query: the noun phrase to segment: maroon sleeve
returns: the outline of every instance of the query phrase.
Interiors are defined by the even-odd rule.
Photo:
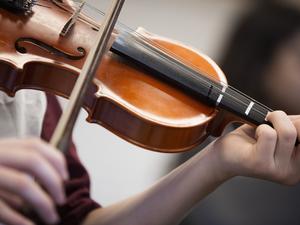
[[[66,152],[66,157],[70,178],[65,184],[65,188],[67,197],[67,203],[61,207],[59,207],[58,211],[61,217],[61,221],[60,225],[76,225],[81,223],[88,213],[100,206],[90,198],[90,182],[88,174],[86,170],[79,160],[73,141],[67,153]],[[49,141],[59,119],[61,114],[61,109],[56,97],[47,94],[47,107],[45,116],[43,124],[42,132],[41,136],[43,140]]]

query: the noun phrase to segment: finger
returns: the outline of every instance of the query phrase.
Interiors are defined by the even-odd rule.
[[[39,139],[34,138],[25,140],[25,144],[28,148],[29,149],[34,150],[38,150],[38,152],[46,158],[53,166],[57,171],[60,175],[61,174],[63,179],[65,180],[69,177],[65,158],[62,153],[57,150],[47,143],[43,141],[40,139]]]
[[[25,143],[28,145],[29,149],[35,149],[39,151],[39,153],[43,155],[53,166],[62,177],[65,181],[66,180],[70,177],[69,176],[66,164],[66,160],[64,156],[61,152],[54,148],[52,146],[45,142],[40,139],[32,139],[29,141]]]
[[[8,191],[0,190],[0,199],[2,199],[2,201],[6,202],[9,206],[15,209],[21,209],[24,205],[24,201],[18,196]]]
[[[300,140],[300,116],[298,115],[290,115],[288,116],[293,123],[297,131],[297,143],[296,141],[297,146],[299,146]]]
[[[270,171],[269,170],[270,168],[274,168],[274,157],[276,146],[277,138],[277,134],[275,130],[269,126],[264,124],[259,126],[258,126],[256,130],[256,136],[257,140],[256,145],[255,152],[258,162],[259,167],[263,167],[263,169],[267,170],[263,172],[269,173]],[[259,169],[261,168],[256,168]]]
[[[245,134],[246,134],[246,136],[253,138],[255,137],[256,129],[254,129],[254,127],[247,124],[245,124],[241,126],[236,129],[235,131],[242,132]],[[253,141],[255,141],[254,139]]]
[[[297,138],[297,131],[294,125],[287,115],[282,111],[274,111],[276,112],[269,113],[267,117],[268,121],[270,121],[273,125],[277,133],[278,137],[278,139],[275,154],[275,162],[279,163],[279,166],[283,166],[290,162],[292,154],[293,154],[296,140]]]
[[[13,149],[10,154],[2,155],[0,158],[0,164],[5,166],[14,168],[20,171],[23,171],[35,177],[40,184],[51,194],[56,203],[61,204],[65,203],[65,193],[62,179],[55,169],[50,165],[48,161],[44,159],[41,155],[35,152],[31,151],[27,151],[23,149]]]
[[[298,118],[293,118],[291,119],[296,129],[297,133],[297,139],[299,142],[300,138],[300,117],[296,117]]]
[[[288,116],[292,121],[296,120],[300,120],[300,115],[288,115]]]
[[[45,193],[37,183],[33,181],[33,179],[26,175],[16,170],[6,168],[0,165],[0,189],[11,192],[21,197],[27,203],[32,206],[32,207],[45,222],[54,223],[58,221],[58,216],[56,212],[54,204],[50,197]]]
[[[6,146],[6,150],[4,147],[1,149],[3,149],[0,153],[7,154],[7,148],[8,149],[24,149],[24,148],[28,151],[37,153],[41,154],[44,158],[48,160],[49,162],[57,171],[62,177],[63,179],[67,179],[68,178],[68,174],[66,166],[66,162],[64,156],[58,151],[54,148],[52,147],[48,144],[37,138],[32,138],[28,139],[10,139],[2,140],[0,141],[1,145]]]
[[[297,144],[296,147],[295,155],[294,155],[295,157],[295,161],[297,162],[295,162],[298,168],[300,167],[300,144]],[[300,137],[300,119],[295,120],[293,122],[295,127],[297,131],[297,139],[299,143]]]
[[[0,222],[9,225],[34,225],[34,223],[26,218],[9,207],[6,203],[1,200],[0,201]]]

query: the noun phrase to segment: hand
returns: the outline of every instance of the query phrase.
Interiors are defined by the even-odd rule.
[[[1,139],[0,144],[0,222],[7,224],[16,225],[24,224],[28,225],[33,223],[17,211],[28,205],[47,223],[56,223],[59,219],[55,209],[55,203],[59,204],[63,204],[65,200],[63,182],[68,176],[65,160],[61,153],[44,142],[38,139]]]
[[[216,152],[226,171],[228,176],[235,176],[240,175],[245,176],[249,176],[266,179],[284,184],[291,185],[298,183],[300,179],[300,146],[295,146],[297,138],[300,139],[300,116],[292,116],[288,117],[283,111],[276,111],[268,114],[267,119],[273,124],[274,129],[267,125],[259,125],[256,129],[248,125],[244,125],[222,137],[213,143],[213,147]]]

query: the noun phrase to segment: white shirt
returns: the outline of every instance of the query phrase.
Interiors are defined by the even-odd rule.
[[[9,137],[30,137],[32,136],[39,137],[41,133],[43,119],[46,109],[46,97],[44,93],[39,91],[31,90],[19,90],[14,98],[7,96],[5,92],[0,91],[0,138]]]

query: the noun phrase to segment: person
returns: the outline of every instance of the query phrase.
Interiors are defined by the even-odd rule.
[[[164,177],[146,190],[127,199],[107,207],[101,207],[89,198],[89,179],[75,152],[73,144],[68,153],[64,156],[46,142],[36,138],[28,138],[27,136],[41,133],[42,139],[49,140],[61,112],[56,99],[52,96],[46,96],[42,93],[24,91],[19,93],[16,98],[10,98],[4,95],[1,96],[0,114],[2,139],[0,141],[0,223],[17,225],[24,224],[33,224],[34,220],[21,212],[29,206],[45,224],[64,224],[81,225],[106,224],[122,225],[149,224],[157,225],[176,224],[198,202],[223,183],[236,176],[248,176],[260,178],[289,185],[296,184],[300,179],[299,169],[300,165],[300,147],[295,145],[296,140],[300,138],[300,116],[288,116],[282,111],[269,112],[266,119],[273,124],[273,128],[267,125],[261,125],[256,128],[245,125],[221,137],[206,147],[199,153]],[[55,205],[60,205],[57,210]]]
[[[101,224],[175,224],[199,201],[225,181],[235,176],[251,176],[271,180],[289,185],[296,184],[300,178],[299,170],[300,164],[299,146],[295,147],[295,141],[300,135],[300,116],[288,116],[282,111],[270,112],[267,118],[274,126],[262,125],[256,129],[248,125],[244,125],[236,130],[218,139],[204,149],[191,159],[163,178],[147,190],[123,201],[107,207],[101,208],[89,200],[87,189],[88,185],[83,185],[83,194],[77,195],[78,179],[87,176],[82,171],[77,174],[69,169],[70,179],[67,183],[68,205],[62,206],[68,209],[61,211],[69,216],[61,215],[61,224],[82,224],[86,225]],[[46,143],[37,139],[17,139],[3,138],[0,142],[0,171],[1,177],[0,188],[1,192],[0,215],[0,221],[7,224],[34,224],[29,219],[19,214],[17,208],[22,208],[24,204],[29,204],[46,223],[51,224],[58,222],[59,218],[55,209],[54,205],[67,203],[64,194],[63,181],[68,179],[66,164],[61,154]],[[79,161],[69,153],[66,158],[70,169],[79,165]],[[53,106],[48,96],[48,111],[48,115],[53,115],[56,110],[50,110],[58,107],[56,102]],[[82,206],[86,202],[89,210]],[[27,176],[29,175],[35,177],[35,181]],[[68,187],[72,182],[74,187]],[[15,100],[9,104],[14,104]]]
[[[219,61],[222,69],[226,75],[229,84],[273,109],[282,109],[290,114],[300,114],[300,109],[298,102],[300,79],[299,75],[300,69],[299,65],[300,39],[300,10],[289,2],[277,1],[260,1],[242,16],[231,34],[226,48]],[[258,225],[269,224],[278,225],[285,224],[294,225],[299,224],[300,218],[298,214],[300,189],[299,185],[289,188],[275,183],[242,177],[236,177],[228,182],[198,205],[186,219],[180,225],[202,224],[219,225],[228,224],[235,225],[240,224],[247,225],[254,224]],[[183,155],[177,160],[184,161],[189,156]]]

